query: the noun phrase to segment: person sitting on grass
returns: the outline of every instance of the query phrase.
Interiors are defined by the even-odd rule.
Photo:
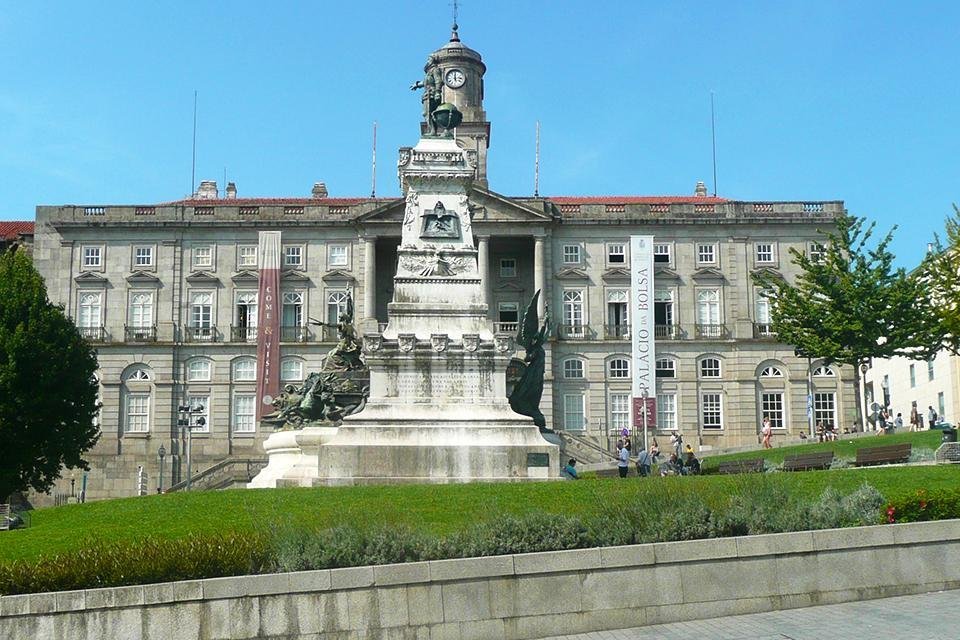
[[[561,476],[570,479],[575,480],[579,479],[576,469],[575,470],[576,460],[571,458],[561,471]]]
[[[670,476],[678,476],[683,474],[682,466],[676,453],[671,453],[668,461],[665,462],[660,465],[659,469],[661,477]]]
[[[685,474],[690,475],[699,475],[701,472],[701,464],[695,455],[691,445],[687,444],[685,452],[685,459],[683,465]]]

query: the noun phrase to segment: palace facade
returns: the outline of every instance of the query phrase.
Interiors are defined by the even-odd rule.
[[[845,210],[842,201],[750,202],[710,196],[700,182],[690,196],[509,197],[496,192],[488,183],[486,167],[491,125],[483,108],[483,63],[479,54],[462,44],[455,30],[450,42],[432,54],[424,71],[442,83],[442,101],[455,103],[465,117],[456,135],[476,166],[476,182],[469,199],[490,320],[498,331],[515,333],[520,314],[538,289],[552,320],[542,409],[550,426],[606,448],[608,437],[630,426],[629,235],[655,236],[657,420],[660,432],[677,429],[706,448],[755,443],[763,415],[771,416],[776,435],[795,435],[808,429],[808,390],[813,418],[841,426],[853,425],[855,404],[851,370],[795,357],[792,346],[779,343],[770,329],[769,302],[751,280],[753,272],[770,271],[792,280],[791,249],[810,254],[820,251],[821,233]],[[264,458],[261,444],[268,434],[255,420],[258,263],[257,233],[280,229],[283,240],[281,379],[295,383],[320,366],[335,337],[327,328],[309,325],[309,318],[332,321],[351,294],[361,333],[374,334],[386,324],[404,208],[403,198],[331,198],[322,183],[315,184],[309,197],[241,198],[232,182],[223,191],[207,180],[190,199],[156,204],[38,206],[33,257],[54,302],[64,306],[99,352],[102,438],[89,457],[88,499],[135,495],[141,466],[153,493],[160,478],[159,447],[164,449],[164,488],[187,477],[184,419],[192,423],[192,470],[223,469],[213,486],[241,479]]]

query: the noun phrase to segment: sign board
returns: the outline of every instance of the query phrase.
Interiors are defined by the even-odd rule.
[[[281,236],[279,231],[259,232],[259,282],[258,297],[257,370],[256,415],[258,422],[263,415],[273,412],[272,401],[280,393],[280,308],[279,304]]]
[[[654,287],[653,262],[653,236],[648,235],[630,237],[631,267],[631,285],[629,318],[632,341],[632,395],[635,403],[646,393],[652,400],[656,396],[655,373]]]
[[[646,400],[646,424],[648,429],[655,429],[657,425],[656,422],[657,413],[656,408],[656,399],[649,396]],[[643,413],[644,399],[635,397],[633,400],[633,425],[635,429],[643,429]]]

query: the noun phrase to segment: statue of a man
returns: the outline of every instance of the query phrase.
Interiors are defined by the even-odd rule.
[[[423,89],[422,99],[423,107],[423,117],[427,124],[429,135],[437,135],[436,126],[431,116],[433,112],[442,102],[442,80],[441,73],[434,55],[430,55],[427,60],[426,71],[424,79],[411,85],[411,90]]]

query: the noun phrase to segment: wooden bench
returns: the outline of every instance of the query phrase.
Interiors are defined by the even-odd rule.
[[[855,466],[863,466],[879,464],[889,464],[907,462],[911,456],[912,446],[910,443],[903,443],[876,447],[862,448],[857,450]]]
[[[720,462],[718,468],[718,473],[723,474],[732,474],[756,472],[764,472],[764,458],[752,458],[750,459],[743,459],[724,461]]]
[[[10,522],[9,518],[10,512],[10,504],[0,504],[0,530],[6,530],[10,528]]]
[[[783,466],[783,471],[800,471],[816,469],[828,469],[831,465],[835,454],[831,451],[821,452],[795,455],[786,457]]]

